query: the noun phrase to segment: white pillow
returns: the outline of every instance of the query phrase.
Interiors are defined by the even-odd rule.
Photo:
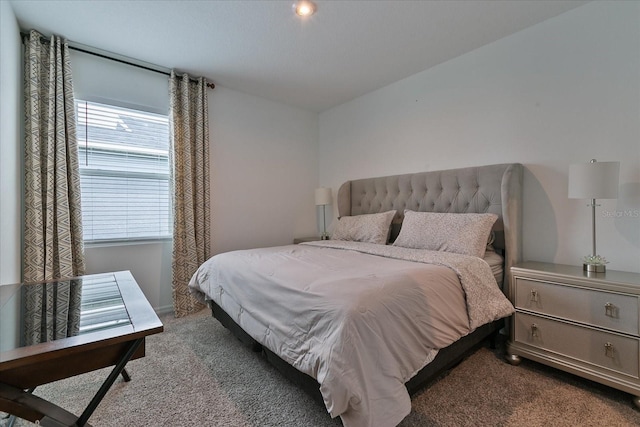
[[[493,225],[497,219],[497,215],[488,213],[484,214],[470,213],[447,213],[417,212],[405,210],[405,215],[399,235],[395,241],[394,246],[452,252],[466,255],[470,255],[482,258],[485,252],[489,235]]]
[[[364,242],[380,244],[386,244],[389,237],[391,223],[397,211],[393,210],[382,213],[372,214],[366,214],[354,216],[344,216],[339,219],[336,227],[331,238],[333,240],[343,240]]]

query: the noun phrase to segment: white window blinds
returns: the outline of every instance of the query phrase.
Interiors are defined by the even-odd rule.
[[[83,228],[85,242],[157,239],[171,237],[169,146],[169,125],[167,116],[113,106],[78,100],[76,104],[77,116],[77,135],[79,150]]]

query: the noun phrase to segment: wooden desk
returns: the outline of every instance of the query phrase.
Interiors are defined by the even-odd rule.
[[[145,337],[163,331],[163,326],[129,271],[86,276],[50,282],[0,286],[0,334],[4,333],[4,340],[0,335],[0,410],[45,426],[84,426],[112,384],[123,371],[127,361],[145,356]],[[30,393],[36,386],[110,366],[115,366],[84,412],[79,417]],[[60,318],[50,308],[65,306],[64,316],[68,316],[70,325],[64,337],[47,337],[47,316],[53,317],[51,321],[59,329]],[[37,322],[25,322],[25,314],[41,312]],[[33,343],[33,335],[42,335],[42,342]],[[42,303],[43,300],[54,300],[55,304]],[[75,304],[68,304],[71,299],[75,300]],[[39,327],[41,331],[31,330]]]

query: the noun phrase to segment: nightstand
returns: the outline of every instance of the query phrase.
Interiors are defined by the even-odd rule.
[[[522,357],[560,369],[632,394],[634,403],[640,410],[640,274],[609,270],[605,273],[585,273],[581,266],[573,266],[534,262],[526,262],[512,267],[513,287],[512,297],[516,312],[512,319],[510,341],[507,346],[507,360],[514,365],[519,364]]]
[[[293,244],[297,244],[305,242],[319,241],[322,239],[318,236],[313,236],[311,237],[306,237],[294,238]]]

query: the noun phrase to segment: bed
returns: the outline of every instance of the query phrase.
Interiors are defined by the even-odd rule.
[[[397,425],[411,410],[410,395],[460,360],[484,340],[494,336],[514,309],[509,300],[511,285],[510,267],[521,259],[522,164],[502,164],[347,181],[338,189],[338,220],[331,240],[231,252],[216,255],[201,265],[188,286],[197,297],[210,304],[214,317],[255,350],[262,351],[275,366],[322,401],[333,418],[339,416],[346,427]]]

